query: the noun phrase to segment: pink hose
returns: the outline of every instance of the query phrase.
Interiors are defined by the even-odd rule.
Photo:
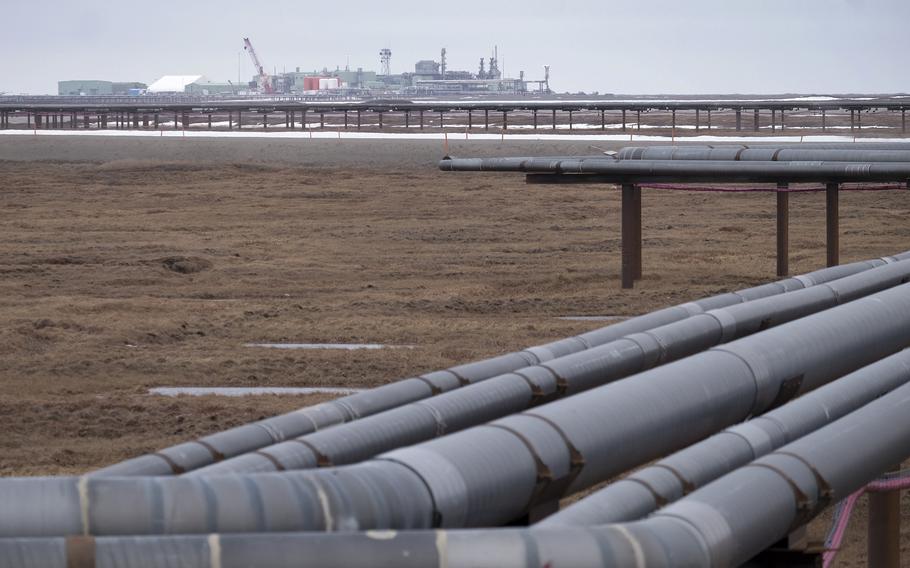
[[[910,488],[910,475],[906,475],[906,472],[902,472],[898,476],[892,477],[887,476],[872,482],[865,487],[848,496],[841,504],[835,516],[834,522],[826,540],[826,550],[823,554],[823,568],[828,568],[833,563],[843,541],[850,518],[857,501],[865,492],[885,492],[906,489]]]

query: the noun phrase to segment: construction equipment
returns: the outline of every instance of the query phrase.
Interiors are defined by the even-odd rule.
[[[251,58],[257,73],[258,79],[258,86],[265,94],[273,94],[274,90],[272,83],[271,77],[267,72],[265,68],[260,61],[249,38],[243,38],[244,46],[244,50],[248,52]]]

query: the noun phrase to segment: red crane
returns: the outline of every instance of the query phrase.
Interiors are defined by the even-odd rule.
[[[259,85],[262,90],[267,94],[273,94],[274,90],[272,83],[271,77],[267,72],[261,63],[257,55],[249,38],[243,38],[244,46],[244,50],[248,51],[257,72]]]

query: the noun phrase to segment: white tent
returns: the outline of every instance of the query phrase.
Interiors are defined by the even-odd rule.
[[[160,78],[153,83],[148,87],[147,92],[152,93],[183,93],[187,85],[194,83],[203,79],[203,75],[168,75]]]

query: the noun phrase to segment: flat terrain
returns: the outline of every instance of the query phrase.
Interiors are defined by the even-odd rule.
[[[438,173],[434,164],[444,151],[439,143],[381,141],[81,139],[0,137],[0,475],[77,474],[203,434],[313,403],[321,397],[165,398],[146,394],[156,386],[370,386],[590,330],[603,323],[556,319],[565,315],[630,315],[774,279],[774,195],[644,191],[644,280],[632,291],[620,291],[619,193],[611,186],[525,186],[521,175]],[[910,200],[904,191],[844,193],[841,197],[842,258],[846,263],[910,249]],[[824,264],[824,195],[791,194],[791,271],[796,275]],[[591,153],[585,144],[471,142],[450,147],[458,156]],[[291,351],[244,347],[247,342],[388,343],[416,348],[374,351]],[[840,566],[856,565],[861,557],[854,543]],[[866,525],[856,521],[850,536],[855,544]]]

